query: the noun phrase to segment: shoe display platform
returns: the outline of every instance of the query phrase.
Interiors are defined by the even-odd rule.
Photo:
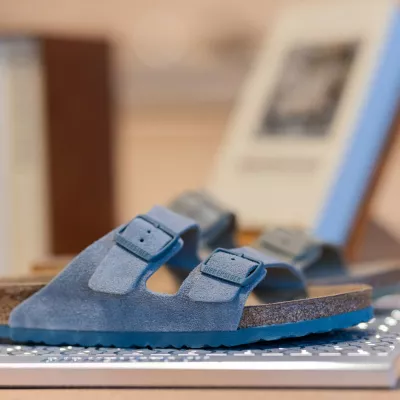
[[[185,349],[145,349],[89,348],[68,346],[62,347],[17,345],[5,342],[0,343],[0,387],[7,387],[280,387],[388,387],[395,387],[399,378],[400,332],[400,309],[378,311],[374,319],[351,329],[320,335],[307,336],[301,339],[259,343],[255,345],[235,348]]]

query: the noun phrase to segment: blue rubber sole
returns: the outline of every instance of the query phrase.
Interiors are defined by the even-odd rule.
[[[10,328],[6,325],[0,325],[0,338],[4,339],[5,338],[9,338],[10,336]]]
[[[263,341],[268,341],[293,337],[299,337],[314,333],[321,333],[353,326],[359,323],[369,321],[373,316],[373,307],[363,309],[351,312],[313,320],[308,320],[299,322],[241,329],[236,331],[204,332],[105,332],[71,331],[17,328],[0,327],[0,333],[7,333],[7,337],[17,342],[28,343],[43,343],[49,345],[69,345],[114,347],[147,347],[160,348],[171,347],[180,348],[185,347],[192,348],[215,347],[225,346],[229,347]]]

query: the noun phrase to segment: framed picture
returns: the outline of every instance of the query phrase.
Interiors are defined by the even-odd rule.
[[[233,113],[229,128],[218,155],[208,189],[238,213],[242,228],[257,229],[267,225],[296,226],[310,229],[321,239],[340,245],[348,242],[371,190],[375,172],[379,169],[397,109],[400,90],[400,20],[396,2],[387,0],[348,0],[335,2],[323,1],[303,3],[284,9],[266,39]]]

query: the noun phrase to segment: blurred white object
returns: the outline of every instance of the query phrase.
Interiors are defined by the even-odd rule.
[[[44,130],[42,73],[41,68],[38,43],[30,38],[0,38],[0,275],[12,274],[17,275],[26,273],[32,261],[47,253],[48,239],[46,192],[46,156]]]
[[[375,300],[374,304],[374,308],[377,310],[382,310],[393,309],[398,310],[400,309],[400,294],[393,294],[391,295],[387,295]],[[399,313],[395,315],[400,314],[400,311],[397,312]],[[391,324],[390,320],[388,324]]]
[[[258,229],[266,225],[295,226],[310,229],[322,240],[344,246],[353,229],[356,216],[368,190],[373,172],[378,162],[396,112],[400,90],[400,60],[396,52],[400,45],[400,21],[397,2],[390,0],[375,0],[367,2],[360,0],[342,0],[334,2],[324,1],[302,3],[289,6],[282,13],[268,36],[237,105],[225,140],[222,145],[209,186],[210,191],[239,213],[241,226]]]

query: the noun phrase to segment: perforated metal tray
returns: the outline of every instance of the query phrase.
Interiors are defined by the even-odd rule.
[[[379,315],[368,323],[361,324],[357,327],[324,335],[315,335],[296,340],[286,340],[228,349],[177,350],[173,349],[134,349],[31,346],[0,343],[0,386],[70,386],[91,387],[95,386],[190,387],[194,386],[225,387],[394,387],[398,379],[396,364],[400,351],[400,310],[391,310]]]

